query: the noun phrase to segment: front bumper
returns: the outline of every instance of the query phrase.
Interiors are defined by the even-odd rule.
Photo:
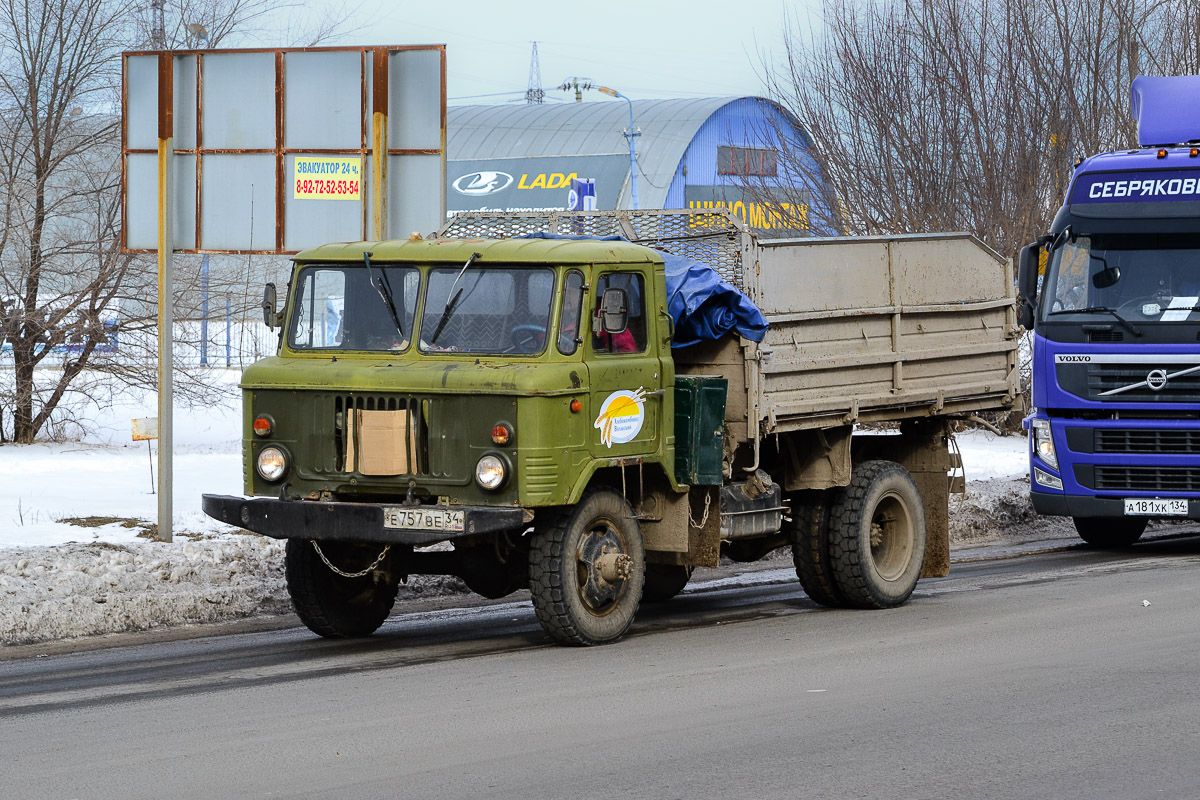
[[[482,534],[523,528],[533,520],[532,512],[522,508],[505,508],[470,506],[454,508],[464,512],[463,531],[399,529],[384,527],[384,509],[397,504],[330,502],[252,498],[204,494],[201,499],[203,512],[217,520],[277,539],[291,538],[374,542],[420,546]]]
[[[1103,497],[1032,491],[1030,495],[1032,504],[1036,512],[1041,515],[1052,516],[1087,517],[1124,517],[1124,498]],[[1189,499],[1187,516],[1173,516],[1160,518],[1166,520],[1200,519],[1200,501]]]

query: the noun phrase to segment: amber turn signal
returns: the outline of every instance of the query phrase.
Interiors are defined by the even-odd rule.
[[[256,435],[263,437],[270,435],[273,429],[273,424],[270,418],[266,416],[257,416],[253,422],[253,429]]]
[[[572,399],[570,403],[570,409],[572,413],[579,413],[583,407],[581,401],[577,399]]]
[[[512,434],[512,430],[506,425],[501,423],[494,426],[491,431],[491,439],[496,445],[503,446],[508,445],[511,440]]]
[[[1161,159],[1166,157],[1169,152],[1165,149],[1159,149],[1157,152],[1157,158]]]

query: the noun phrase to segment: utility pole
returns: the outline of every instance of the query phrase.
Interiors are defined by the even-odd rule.
[[[538,52],[538,42],[533,40],[527,90],[525,94],[526,104],[543,104],[545,92],[542,88],[542,82]]]
[[[626,101],[629,109],[629,128],[624,134],[628,140],[630,159],[631,195],[633,209],[639,209],[637,182],[637,175],[638,169],[636,159],[635,138],[641,135],[640,130],[635,130],[633,122],[633,115],[632,100],[615,89],[604,86],[597,87],[600,92]]]

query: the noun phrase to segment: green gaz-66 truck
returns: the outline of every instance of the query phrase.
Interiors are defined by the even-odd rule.
[[[263,313],[281,332],[278,354],[244,370],[245,497],[205,495],[204,511],[222,521],[286,541],[287,585],[300,619],[314,632],[329,637],[367,636],[387,620],[401,582],[415,574],[456,575],[477,593],[494,599],[528,587],[537,617],[553,640],[597,645],[623,636],[642,602],[665,601],[682,590],[696,567],[716,567],[721,556],[748,562],[790,545],[799,581],[812,600],[830,606],[885,608],[905,603],[921,576],[945,575],[949,567],[947,497],[958,476],[948,428],[951,418],[1018,406],[1016,325],[1010,264],[966,234],[844,239],[759,240],[731,216],[684,211],[458,215],[431,239],[326,245],[298,254],[282,311],[268,285]],[[756,304],[768,324],[758,341],[733,333],[680,348],[665,277],[664,252],[704,262]],[[627,241],[519,238],[536,232],[623,236]]]

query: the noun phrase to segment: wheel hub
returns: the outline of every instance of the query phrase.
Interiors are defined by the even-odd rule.
[[[624,544],[616,530],[605,523],[588,532],[581,540],[576,557],[578,584],[580,598],[589,609],[596,612],[605,612],[615,605],[633,571],[633,558],[626,553]]]
[[[914,544],[914,532],[912,520],[902,500],[893,493],[882,498],[872,519],[869,535],[871,556],[877,570],[884,580],[897,580],[905,571],[909,562]]]

